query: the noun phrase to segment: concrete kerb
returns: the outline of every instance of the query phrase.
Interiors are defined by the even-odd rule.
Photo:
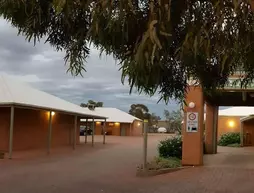
[[[179,171],[183,169],[191,168],[194,166],[183,166],[185,167],[171,168],[167,168],[155,170],[149,170],[137,169],[136,176],[139,177],[149,177],[165,174],[174,172]]]

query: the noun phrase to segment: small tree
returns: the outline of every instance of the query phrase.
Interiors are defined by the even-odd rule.
[[[158,121],[161,120],[161,117],[156,115],[157,114],[153,113],[150,115],[149,124],[149,131],[154,133],[155,132],[157,131],[158,127]]]
[[[86,103],[81,103],[80,106],[84,108],[88,107],[88,105],[94,105],[96,107],[103,107],[103,102],[96,102],[92,100],[88,100],[88,102]]]
[[[181,134],[182,126],[182,122],[183,118],[180,110],[169,112],[168,110],[164,110],[164,115],[168,125],[168,131],[179,132],[177,133]]]
[[[142,104],[132,104],[130,107],[129,114],[130,114],[142,120],[146,119],[148,120],[149,130],[151,132],[155,132],[157,129],[156,125],[158,124],[158,120],[162,119],[154,113],[151,113],[150,114],[149,109],[146,105]]]
[[[130,107],[129,114],[130,114],[142,120],[147,119],[149,119],[151,115],[149,112],[149,110],[147,106],[142,104],[132,104]]]
[[[150,116],[150,119],[151,125],[157,125],[159,120],[161,120],[160,116],[158,116],[154,113],[153,112]]]

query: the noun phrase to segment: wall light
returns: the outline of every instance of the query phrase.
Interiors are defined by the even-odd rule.
[[[233,128],[235,126],[235,122],[233,121],[229,121],[228,124],[229,127]]]
[[[96,124],[101,124],[101,122],[96,122]]]
[[[189,108],[194,108],[195,107],[195,103],[193,102],[191,102],[188,104]]]
[[[118,125],[120,125],[120,123],[118,122],[113,123],[117,126]]]
[[[55,114],[55,112],[52,111],[51,114],[53,117]]]
[[[140,126],[141,124],[140,125],[139,121],[137,125]]]

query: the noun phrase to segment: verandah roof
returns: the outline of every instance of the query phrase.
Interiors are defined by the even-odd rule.
[[[34,88],[26,83],[22,83],[18,80],[14,78],[10,77],[6,75],[0,75],[0,105],[3,106],[15,105],[23,107],[40,109],[47,110],[63,112],[65,113],[78,115],[82,117],[89,118],[103,119],[107,118],[107,117],[97,112],[94,112],[88,109],[86,109],[74,104],[52,95]]]
[[[116,108],[101,107],[97,107],[92,111],[94,112],[105,115],[108,117],[107,122],[111,122],[128,123],[132,123],[136,120],[138,121],[142,121],[142,120],[127,113],[121,110]],[[85,121],[87,120],[81,119],[81,121]],[[96,120],[99,121],[105,121],[103,120]],[[91,121],[93,120],[89,120],[87,121]],[[87,107],[86,109],[88,109]]]

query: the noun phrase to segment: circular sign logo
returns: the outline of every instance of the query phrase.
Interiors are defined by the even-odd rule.
[[[194,113],[190,113],[188,118],[190,119],[188,120],[192,120],[192,121],[196,119],[196,115]]]

